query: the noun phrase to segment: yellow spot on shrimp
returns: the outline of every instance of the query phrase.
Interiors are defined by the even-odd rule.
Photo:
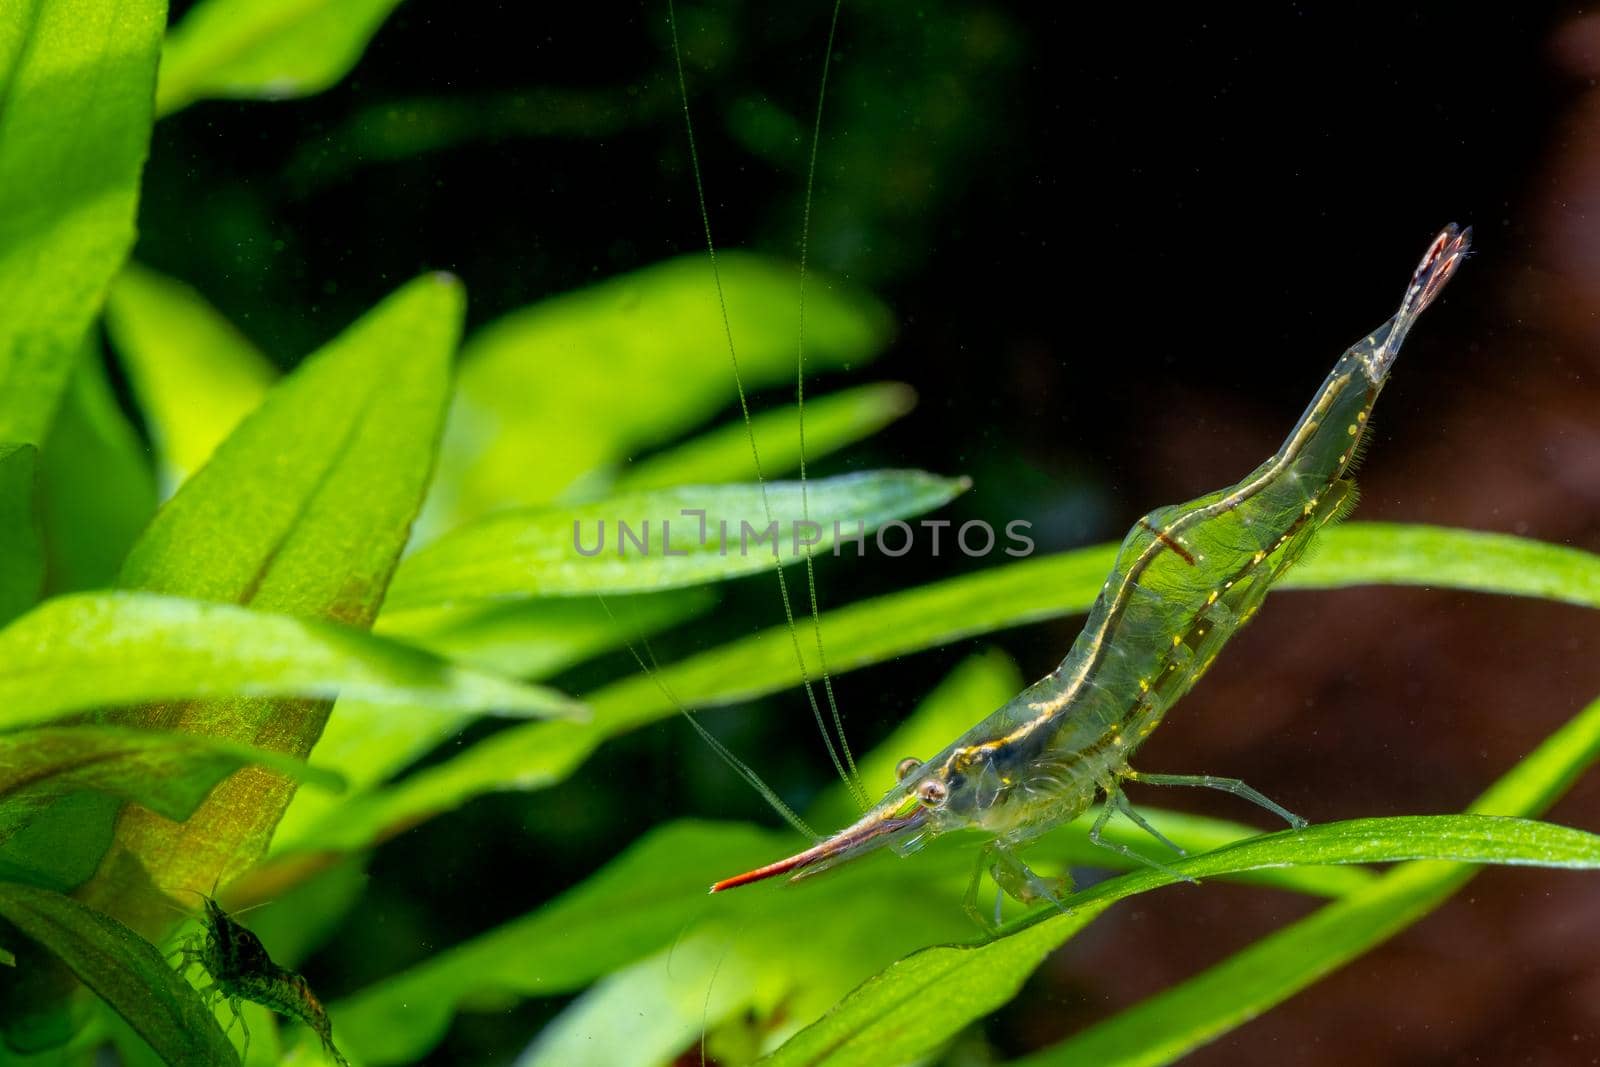
[[[1347,434],[1353,436],[1358,432],[1357,424],[1353,423],[1347,427]]]
[[[1138,682],[1141,692],[1148,692],[1150,688],[1149,680],[1141,678]]]
[[[1358,421],[1364,422],[1368,416],[1365,410],[1358,412],[1357,417]]]
[[[1216,602],[1219,596],[1218,591],[1214,590],[1208,594],[1207,604],[1209,605]]]
[[[1253,564],[1259,564],[1265,558],[1265,553],[1261,551],[1257,551],[1252,558]]]
[[[1180,635],[1173,635],[1172,640],[1174,647],[1180,646],[1182,642],[1182,639]]]

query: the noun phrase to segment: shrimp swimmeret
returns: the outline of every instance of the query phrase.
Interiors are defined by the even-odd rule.
[[[1182,504],[1158,508],[1134,524],[1075,644],[1060,665],[927,761],[902,761],[899,783],[857,822],[793,856],[714,884],[713,893],[783,874],[803,878],[884,845],[908,855],[934,836],[963,828],[989,835],[967,897],[967,909],[985,923],[974,902],[980,874],[987,866],[998,886],[1020,902],[1059,901],[1066,885],[1034,874],[1015,853],[1021,844],[1085,811],[1102,795],[1105,800],[1088,836],[1097,844],[1142,860],[1143,856],[1100,837],[1108,817],[1118,810],[1155,835],[1123,798],[1123,782],[1223,789],[1262,805],[1298,828],[1305,822],[1237,779],[1141,773],[1129,766],[1133,755],[1170,709],[1208,669],[1226,641],[1255,614],[1270,586],[1302,555],[1316,532],[1353,508],[1357,491],[1348,471],[1361,450],[1372,408],[1408,331],[1456,270],[1468,250],[1470,232],[1451,225],[1438,235],[1419,264],[1396,315],[1344,352],[1279,450],[1239,483]]]

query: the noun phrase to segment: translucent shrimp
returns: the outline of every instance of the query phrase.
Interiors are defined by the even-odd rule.
[[[1067,883],[1036,876],[1015,853],[1020,845],[1104,801],[1089,835],[1095,843],[1145,862],[1154,862],[1100,835],[1112,812],[1120,811],[1159,837],[1125,802],[1124,782],[1215,787],[1260,804],[1298,828],[1305,822],[1239,780],[1207,776],[1145,774],[1130,767],[1134,754],[1171,708],[1208,669],[1227,640],[1255,614],[1269,588],[1304,551],[1318,530],[1348,513],[1357,498],[1350,472],[1365,439],[1369,415],[1408,331],[1453,274],[1467,253],[1471,231],[1450,226],[1438,235],[1419,264],[1396,315],[1344,352],[1279,450],[1237,484],[1182,504],[1158,508],[1134,524],[1075,644],[1060,665],[927,761],[903,761],[898,784],[859,820],[803,852],[714,884],[713,893],[784,874],[801,879],[885,845],[906,855],[934,836],[966,828],[989,837],[967,895],[967,910],[987,926],[974,901],[984,867],[1004,892],[1025,904],[1045,900],[1059,904]]]

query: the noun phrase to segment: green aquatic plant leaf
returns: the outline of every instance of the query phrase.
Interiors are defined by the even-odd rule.
[[[119,584],[128,589],[246,605],[259,611],[366,628],[372,621],[427,487],[448,395],[450,367],[463,311],[463,289],[452,277],[430,274],[400,288],[280,381],[158,513],[124,562]],[[160,884],[210,885],[226,865],[244,866],[262,851],[294,788],[291,782],[249,767],[219,786],[196,814],[179,826],[130,810],[120,822],[119,844],[140,859]],[[151,705],[114,714],[115,721],[138,727],[202,732],[301,756],[308,754],[327,716],[327,700],[255,700],[235,689],[230,700]]]
[[[1264,835],[1172,863],[1171,870],[1141,869],[1098,884],[1067,899],[1065,912],[1035,912],[994,940],[980,944],[929,948],[903,959],[856,990],[820,1020],[797,1035],[764,1062],[773,1067],[868,1064],[910,1061],[935,1052],[964,1026],[1007,1002],[1044,957],[1116,901],[1183,880],[1284,865],[1394,862],[1417,859],[1600,870],[1600,837],[1575,829],[1521,819],[1473,815],[1359,819]],[[1077,1058],[1059,1062],[1104,1062]],[[1349,907],[1343,900],[1329,909]]]
[[[17,954],[16,970],[20,976],[54,957],[66,965],[87,987],[119,1014],[164,1062],[175,1067],[212,1067],[239,1063],[239,1057],[196,990],[163,959],[159,950],[115,919],[61,894],[29,886],[0,883],[0,915],[42,951],[30,950],[31,946],[7,946]]]
[[[796,405],[754,413],[748,431],[741,418],[620,469],[610,492],[634,492],[678,486],[757,480],[749,435],[755,436],[764,475],[770,478],[798,469],[800,461],[800,424]],[[804,431],[806,458],[809,462],[870,436],[912,410],[916,397],[910,387],[897,383],[875,383],[805,400]]]
[[[938,508],[970,486],[969,480],[941,478],[921,471],[873,471],[812,481],[733,485],[683,486],[587,502],[502,512],[459,529],[408,557],[397,571],[385,607],[395,611],[492,599],[652,592],[741,576],[800,561],[810,544],[812,554],[865,553],[865,545],[847,546],[845,538],[869,535],[884,524]]]
[[[1264,938],[1213,967],[1053,1047],[1026,1058],[1029,1067],[1051,1067],[1088,1062],[1115,1066],[1167,1064],[1254,1018],[1423,918],[1468,882],[1479,868],[1462,864],[1421,861],[1400,865],[1369,887]],[[1483,793],[1468,810],[1479,816],[1534,816],[1545,810],[1600,758],[1600,703],[1599,699],[1583,709]]]
[[[0,730],[41,723],[76,712],[156,701],[188,700],[184,728],[233,740],[243,699],[212,705],[204,699],[284,696],[328,700],[339,694],[391,705],[417,705],[431,712],[467,711],[522,716],[575,714],[577,706],[557,692],[449,663],[432,654],[346,626],[219,603],[144,593],[80,593],[48,600],[0,631],[0,661],[8,666],[0,681]]]
[[[44,577],[44,556],[40,527],[36,511],[36,471],[39,453],[34,445],[0,445],[0,626],[31,606],[40,594]]]
[[[583,597],[497,601],[403,611],[384,610],[375,623],[375,630],[450,658],[504,674],[531,679],[547,677],[598,654],[616,649],[637,635],[649,636],[707,612],[717,601],[716,591],[708,587],[605,598]]]
[[[119,407],[107,376],[98,344],[84,346],[41,452],[40,497],[47,566],[46,592],[50,594],[106,586],[113,581],[125,555],[155,512],[156,484],[145,445]]]
[[[245,766],[264,766],[295,780],[316,784],[324,790],[343,788],[341,776],[280,754],[212,738],[80,724],[75,726],[26,729],[0,735],[0,871],[52,888],[67,890],[88,874],[106,844],[116,804],[72,804],[69,799],[88,794],[136,803],[165,818],[180,822],[192,813],[221,779]],[[50,832],[52,811],[57,819],[76,810],[84,814],[74,819],[73,838]],[[100,832],[93,832],[88,814],[100,815]]]
[[[666,593],[610,598],[603,604],[597,599],[530,600],[380,615],[375,629],[455,662],[510,676],[531,679],[546,678],[570,666],[703,613],[716,602],[710,590],[679,590]],[[345,826],[348,805],[359,804],[360,793],[383,782],[460,730],[472,717],[472,713],[400,711],[390,706],[342,698],[334,707],[311,759],[319,765],[336,768],[350,780],[353,794],[336,795],[321,791],[298,791],[273,835],[273,851],[294,850],[301,842],[316,837],[323,825]]]
[[[64,892],[71,892],[91,878],[111,843],[116,817],[123,801],[108,792],[78,792],[61,796],[31,814],[0,847],[0,881],[16,881]],[[0,996],[0,1018],[9,1036],[14,1036],[14,1017]]]
[[[495,510],[546,503],[562,492],[584,489],[573,482],[695,427],[736,400],[721,312],[706,257],[687,255],[573,292],[555,296],[494,321],[473,336],[463,350],[459,384],[441,456],[439,477],[422,529],[429,536]],[[718,260],[728,316],[747,390],[793,382],[798,271],[786,263],[735,251],[722,253]],[[866,294],[814,273],[807,280],[807,364],[815,371],[858,365],[876,355],[891,334],[887,310]]]
[[[278,374],[265,357],[193,288],[132,262],[114,280],[106,305],[106,325],[159,457],[162,480],[168,493],[206,462],[239,421],[259,404]]]
[[[39,444],[48,428],[82,342],[100,308],[108,284],[132,246],[140,176],[150,137],[153,86],[165,6],[162,0],[136,0],[110,5],[90,0],[2,0],[0,8],[0,284],[6,302],[0,318],[0,442]]]
[[[1084,611],[1089,607],[1114,559],[1115,545],[1102,545],[1015,563],[830,610],[823,615],[822,629],[830,670],[842,672],[995,630]],[[1509,536],[1433,527],[1350,523],[1328,530],[1320,539],[1323,549],[1288,573],[1279,588],[1333,588],[1378,582],[1456,588],[1508,595],[1536,596],[1600,609],[1600,557],[1578,550]],[[472,796],[497,790],[543,788],[563,779],[608,738],[678,713],[655,680],[636,673],[585,695],[595,717],[587,724],[543,723],[520,725],[489,737],[457,756],[359,801],[361,814],[337,835],[340,841],[366,841],[376,829],[454,807]],[[799,685],[800,673],[787,627],[780,626],[662,667],[658,677],[685,706],[702,707],[735,703]],[[802,641],[810,678],[820,673],[813,643]],[[974,712],[973,722],[993,708]]]
[[[10,839],[33,815],[58,797],[87,790],[108,793],[139,804],[176,822],[188,816],[217,782],[242,766],[258,765],[335,792],[344,786],[338,774],[277,753],[237,743],[193,735],[130,730],[122,728],[81,724],[68,727],[41,727],[0,734],[0,843]]]
[[[355,66],[367,44],[400,0],[200,0],[170,32],[163,51],[156,103],[158,113],[165,116],[199,99],[218,98],[280,100],[311,95],[329,88]]]

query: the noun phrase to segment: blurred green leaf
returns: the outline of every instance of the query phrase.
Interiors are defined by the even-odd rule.
[[[1477,873],[1476,867],[1422,861],[1399,866],[1370,887],[1264,938],[1213,967],[1025,1061],[1032,1067],[1085,1063],[1125,1065],[1168,1063],[1259,1015],[1432,912]],[[1484,816],[1532,816],[1544,811],[1600,757],[1600,702],[1592,702],[1498,780],[1468,810]]]
[[[662,120],[679,108],[676,87],[664,78],[613,86],[520,85],[507,89],[479,90],[465,84],[452,84],[449,95],[398,97],[391,95],[367,104],[357,95],[353,112],[330,127],[324,136],[303,143],[282,170],[283,177],[299,189],[318,189],[348,179],[357,169],[488,144],[505,147],[516,140],[606,138]]]
[[[29,821],[0,844],[0,881],[18,881],[63,892],[74,890],[93,875],[112,840],[116,818],[122,801],[106,793],[81,792],[59,797],[29,817]],[[6,1020],[8,1034],[11,1020]]]
[[[47,592],[51,594],[106,586],[114,579],[127,552],[150,519],[156,507],[156,488],[146,447],[117,404],[96,343],[84,346],[43,449],[40,476],[43,526],[47,561]]]
[[[1118,900],[1181,880],[1281,865],[1391,862],[1422,859],[1586,869],[1600,868],[1600,837],[1565,827],[1519,819],[1459,815],[1360,819],[1265,835],[1172,863],[1171,870],[1142,869],[1099,884],[1067,899],[1065,913],[1039,911],[998,939],[979,945],[929,948],[900,961],[843,1000],[823,1018],[792,1039],[765,1062],[774,1067],[802,1064],[840,1067],[910,1061],[934,1052],[964,1027],[1008,1001],[1045,955]],[[1104,1062],[1074,1058],[1062,1062]]]
[[[304,790],[297,791],[273,832],[271,850],[276,853],[294,849],[304,841],[318,837],[319,827],[344,825],[348,810],[359,807],[361,797],[453,736],[476,717],[473,713],[421,706],[399,707],[346,698],[337,701],[311,757],[318,766],[337,768],[350,782],[352,792],[340,795]]]
[[[245,765],[261,765],[301,781],[313,782],[325,789],[342,789],[343,781],[337,774],[279,754],[213,738],[130,730],[114,727],[79,725],[68,727],[46,727],[0,735],[0,842],[6,841],[58,797],[88,790],[107,793],[139,804],[175,822],[188,817],[218,781]]]
[[[450,365],[463,311],[462,287],[452,277],[431,274],[402,287],[304,362],[274,389],[160,511],[127,557],[119,582],[127,588],[244,605],[268,612],[366,627],[372,620],[426,490],[448,394]],[[196,814],[180,826],[130,809],[121,820],[118,843],[144,863],[159,884],[210,885],[224,869],[240,869],[261,853],[293,790],[292,782],[249,767],[220,785]],[[225,737],[302,757],[311,750],[327,716],[327,702],[253,700],[237,695],[225,701],[148,706],[114,715],[123,724]],[[400,656],[441,693],[458,683],[430,656]],[[312,628],[341,648],[366,649],[365,638]],[[262,634],[260,621],[223,613],[242,630]],[[279,657],[273,672],[290,669]],[[408,699],[430,701],[420,690]]]
[[[716,601],[707,590],[680,590],[667,593],[611,598],[603,606],[598,599],[523,601],[380,615],[376,629],[451,660],[513,677],[543,678],[642,635],[647,636],[705,611]],[[346,825],[348,809],[362,792],[383,782],[457,732],[472,717],[470,713],[406,710],[343,698],[336,703],[311,758],[319,765],[336,768],[350,779],[352,794],[337,795],[319,791],[298,791],[273,835],[273,851],[288,851],[317,836],[321,824]]]
[[[612,493],[645,491],[667,487],[757,480],[749,436],[754,433],[765,477],[775,477],[800,467],[800,424],[795,405],[754,414],[748,432],[741,418],[660,453],[629,464],[620,471],[612,488]],[[915,394],[907,385],[880,382],[806,400],[804,430],[806,458],[809,462],[870,436],[910,411],[915,403]]]
[[[692,428],[735,399],[728,349],[710,263],[703,255],[670,260],[585,289],[550,298],[489,324],[464,347],[459,385],[423,530],[428,536],[498,509],[547,503],[579,478]],[[736,251],[718,255],[728,314],[745,385],[751,391],[794,379],[799,274],[788,264]],[[815,373],[869,361],[886,342],[892,328],[885,309],[866,295],[814,274],[808,283],[806,332],[808,364]]]
[[[115,1010],[173,1067],[215,1067],[239,1062],[237,1054],[196,991],[168,965],[154,946],[114,919],[60,894],[27,886],[0,883],[0,916],[64,963],[87,986]]]
[[[109,5],[93,0],[0,0],[0,255],[0,290],[6,297],[0,321],[0,442],[39,444],[49,425],[82,341],[100,307],[106,287],[132,245],[140,175],[150,135],[153,84],[165,5],[161,0],[135,0]]]
[[[754,573],[801,559],[808,541],[819,556],[849,537],[864,529],[867,534],[888,522],[939,508],[971,485],[966,479],[944,479],[919,471],[875,471],[810,481],[727,486],[686,486],[590,502],[500,513],[459,529],[408,557],[398,569],[385,606],[395,610],[501,598],[652,592]],[[803,526],[802,514],[809,514],[811,526]]]
[[[718,601],[712,589],[685,589],[666,592],[598,598],[578,598],[490,602],[398,612],[385,608],[374,629],[449,658],[516,677],[541,679],[605,651],[610,651],[639,635],[651,635],[704,613]]]
[[[400,0],[200,0],[170,32],[162,56],[156,109],[163,117],[201,98],[285,99],[311,95],[331,87],[357,63],[367,43]]]
[[[683,927],[710,912],[707,871],[759,862],[791,839],[747,827],[679,821],[653,831],[587,881],[531,914],[431,957],[426,962],[329,1007],[351,1054],[373,1063],[410,1061],[439,1039],[461,1002],[497,995],[548,996],[581,988],[600,976],[669,944]]]
[[[362,812],[336,835],[340,842],[361,842],[382,828],[455,806],[474,795],[497,790],[543,788],[563,779],[607,738],[678,713],[660,687],[664,685],[689,708],[736,703],[800,684],[801,676],[789,631],[782,625],[664,667],[656,680],[641,674],[625,677],[584,697],[595,717],[583,726],[561,723],[524,724],[501,731],[446,762],[429,767],[392,788],[357,801]],[[826,611],[821,622],[830,667],[836,674],[997,629],[1085,611],[1097,594],[1115,555],[1115,545],[1101,545],[1003,566]],[[1329,530],[1320,539],[1323,549],[1287,574],[1281,588],[1335,588],[1379,581],[1532,596],[1600,608],[1600,556],[1516,537],[1431,527],[1349,523]],[[802,641],[810,678],[820,674],[813,643]]]
[[[211,456],[216,447],[262,399],[278,374],[264,356],[193,289],[182,283],[130,262],[113,282],[106,308],[106,324],[161,460],[161,477],[168,494]]]
[[[0,626],[24,611],[36,601],[41,591],[44,573],[44,558],[39,524],[35,508],[37,449],[32,445],[0,445]]]
[[[573,703],[552,691],[451,664],[420,650],[341,625],[210,602],[147,593],[83,593],[50,599],[0,632],[0,659],[8,668],[0,678],[0,730],[37,723],[78,711],[150,701],[214,697],[285,695],[329,699],[340,693],[371,701],[523,716],[573,713]],[[215,704],[199,701],[185,706],[185,726],[197,733],[229,737],[242,701]]]

